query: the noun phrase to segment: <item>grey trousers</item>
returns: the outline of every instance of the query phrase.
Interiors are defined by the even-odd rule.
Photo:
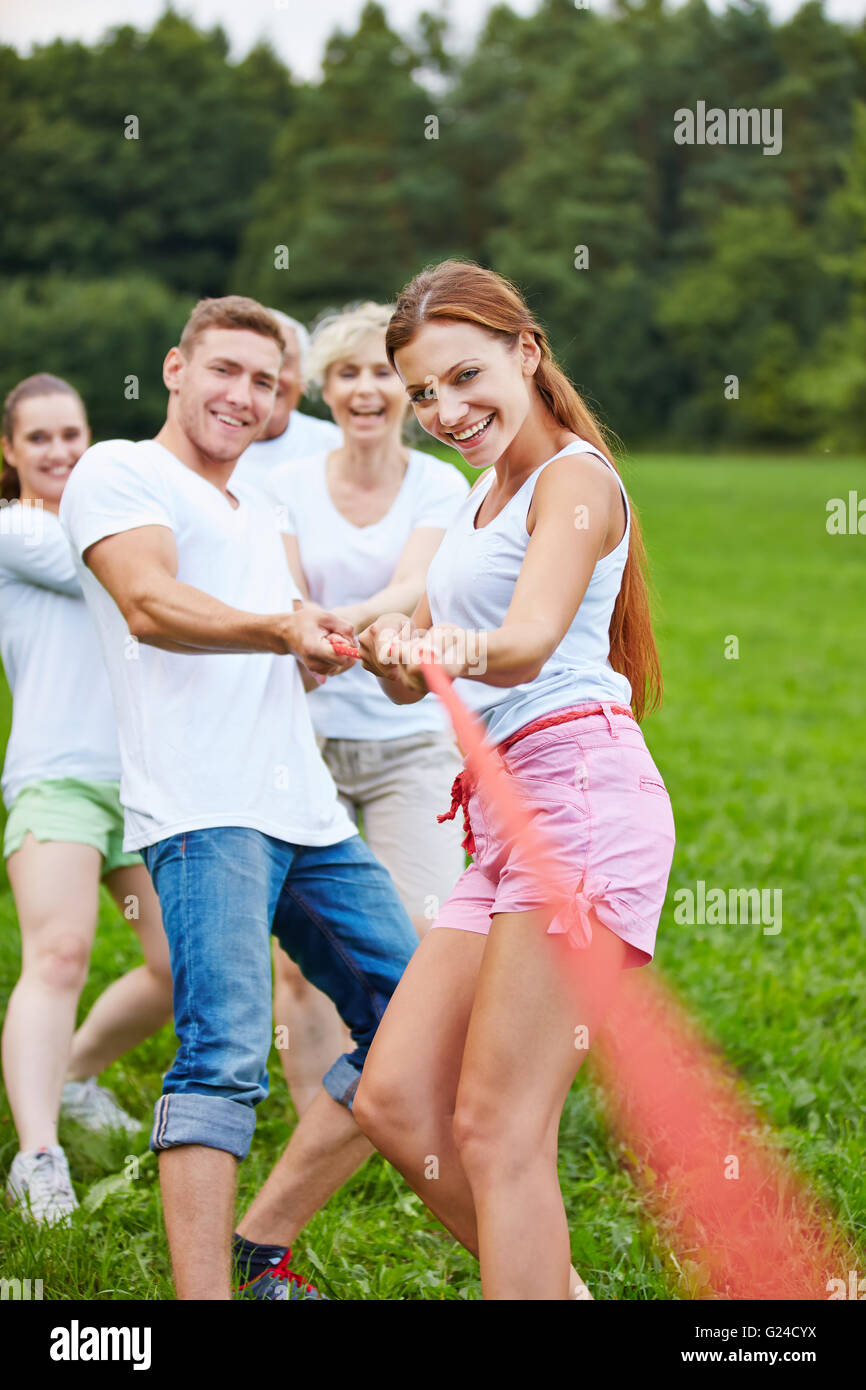
[[[319,747],[335,781],[343,804],[357,824],[359,810],[363,817],[363,831],[369,847],[391,875],[409,917],[431,923],[464,868],[462,816],[439,825],[436,816],[451,809],[451,785],[463,763],[451,733],[439,732],[394,739],[358,740],[318,738]]]

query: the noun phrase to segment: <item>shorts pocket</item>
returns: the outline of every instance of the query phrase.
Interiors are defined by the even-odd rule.
[[[567,774],[559,777],[536,776],[533,772],[522,772],[513,776],[514,787],[518,797],[526,809],[533,812],[550,807],[566,808],[580,819],[590,817],[590,807],[587,789],[588,779],[585,764],[580,760]]]
[[[649,776],[640,776],[640,790],[670,798],[662,779]]]
[[[589,815],[589,807],[586,789],[589,782],[589,774],[583,750],[575,738],[563,738],[559,730],[545,731],[535,739],[525,741],[533,746],[524,748],[515,756],[516,750],[511,750],[505,757],[505,764],[519,795],[534,797],[539,796],[560,798]]]
[[[544,754],[561,749],[567,741],[567,734],[564,735],[562,726],[542,730],[520,740],[502,756],[507,768],[515,771],[531,764],[538,759],[542,759]]]

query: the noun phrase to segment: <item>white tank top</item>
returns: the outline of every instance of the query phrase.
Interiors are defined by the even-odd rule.
[[[631,517],[626,492],[618,477],[626,511],[626,532],[616,548],[596,563],[585,594],[570,627],[535,679],[512,687],[497,687],[475,679],[458,679],[454,685],[464,702],[484,719],[490,738],[497,744],[528,723],[556,710],[589,700],[630,705],[632,691],[627,677],[614,671],[609,662],[609,628],[628,553]],[[427,591],[433,623],[448,623],[472,630],[490,630],[500,627],[509,608],[529,540],[526,521],[538,476],[554,459],[570,453],[591,453],[613,468],[601,451],[583,440],[576,440],[534,470],[500,513],[486,526],[475,530],[474,519],[494,480],[494,471],[467,497],[445,535],[428,570]]]

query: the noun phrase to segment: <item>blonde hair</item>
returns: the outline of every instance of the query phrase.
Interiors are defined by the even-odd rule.
[[[203,333],[211,328],[245,329],[272,338],[279,346],[281,354],[285,352],[286,344],[280,325],[273,313],[252,298],[238,295],[230,295],[218,298],[204,298],[197,303],[185,325],[178,346],[182,354],[189,359]]]
[[[306,375],[308,382],[320,391],[327,379],[328,372],[336,362],[347,359],[362,343],[372,336],[380,337],[383,342],[395,306],[366,301],[345,306],[341,311],[329,311],[319,319],[314,327],[306,365]]]

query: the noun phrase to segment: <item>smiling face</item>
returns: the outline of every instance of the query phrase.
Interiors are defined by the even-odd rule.
[[[420,424],[431,436],[459,450],[468,463],[478,469],[487,468],[505,453],[526,420],[533,405],[532,377],[541,356],[533,334],[521,332],[517,344],[470,323],[453,320],[425,322],[409,343],[395,352],[395,362]]]
[[[18,472],[22,499],[41,499],[49,508],[56,509],[72,468],[89,445],[90,433],[83,407],[77,397],[66,391],[21,399],[15,408],[13,438],[3,440],[4,457]]]
[[[384,335],[371,334],[353,349],[350,356],[338,360],[330,365],[321,395],[331,409],[335,422],[342,430],[346,441],[366,442],[385,439],[394,434],[398,439],[407,408],[407,402],[400,378],[391,366],[385,352]]]
[[[245,329],[211,327],[205,330],[196,341],[188,360],[177,347],[171,349],[165,361],[164,379],[171,393],[170,410],[184,434],[201,455],[219,463],[234,461],[262,431],[272,411],[281,363],[280,349],[274,338]]]

